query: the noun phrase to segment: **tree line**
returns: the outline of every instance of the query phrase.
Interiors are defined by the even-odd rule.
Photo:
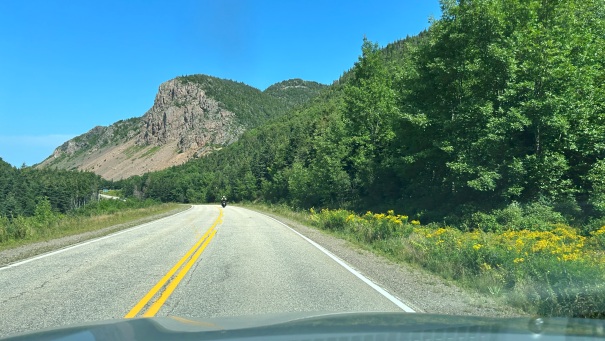
[[[66,213],[72,210],[79,208],[96,199],[98,191],[103,185],[110,185],[96,174],[88,172],[72,171],[49,169],[36,169],[29,167],[16,168],[0,159],[0,217],[12,218],[20,216],[34,216],[37,206],[42,206],[58,213]]]

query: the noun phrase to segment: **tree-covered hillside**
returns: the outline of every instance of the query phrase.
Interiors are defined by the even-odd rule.
[[[188,82],[197,84],[205,91],[207,95],[218,101],[224,109],[235,113],[239,123],[248,128],[256,127],[268,120],[282,115],[289,111],[294,106],[299,105],[316,96],[321,88],[320,83],[301,81],[307,86],[297,88],[296,91],[272,91],[264,92],[243,83],[200,74],[177,77],[180,82]],[[269,89],[277,89],[279,85],[273,85]]]
[[[92,200],[96,200],[96,196],[103,183],[99,176],[89,172],[70,171],[46,169],[39,170],[30,167],[18,169],[5,162],[0,157],[0,217],[15,218],[19,216],[30,216],[34,214],[37,205],[42,201],[48,201],[52,210],[56,212],[64,213],[84,205]]]
[[[326,88],[326,85],[310,81],[305,81],[301,79],[292,79],[284,81],[272,85],[263,91],[264,93],[273,97],[279,98],[287,104],[289,108],[302,105],[308,102],[320,94],[322,90]]]
[[[295,111],[287,117],[246,133],[238,142],[205,159],[125,182],[131,193],[177,201],[211,201],[224,194],[235,200],[245,199],[287,203],[301,207],[347,207],[360,210],[392,208],[417,215],[426,221],[443,219],[472,228],[492,228],[507,225],[506,211],[517,206],[554,221],[561,219],[580,221],[588,217],[601,217],[605,211],[605,52],[605,2],[601,0],[546,2],[537,0],[442,1],[443,16],[419,37],[413,37],[381,49],[364,39],[361,56],[348,77],[325,92],[312,106]]]

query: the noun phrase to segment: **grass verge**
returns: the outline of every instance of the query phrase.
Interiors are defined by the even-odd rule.
[[[391,211],[379,214],[368,212],[362,216],[346,210],[296,211],[289,207],[253,204],[248,206],[262,211],[268,211],[322,230],[396,262],[414,264],[465,287],[532,314],[551,316],[605,318],[605,226],[586,236],[579,234],[580,230],[561,224],[552,224],[548,230],[533,231],[526,229],[499,231],[478,231],[466,232],[447,226],[423,226],[417,221],[409,221],[407,216],[395,214]]]
[[[5,237],[0,240],[0,251],[6,250],[52,240],[97,231],[91,237],[96,237],[150,221],[187,209],[189,205],[175,204],[160,204],[156,203],[146,204],[142,207],[135,205],[121,204],[115,201],[108,200],[95,207],[89,207],[73,214],[63,215],[46,212],[41,214],[41,209],[35,217],[18,217],[12,221],[5,218],[0,217],[0,236]]]

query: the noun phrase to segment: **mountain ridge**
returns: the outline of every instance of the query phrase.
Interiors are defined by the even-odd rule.
[[[245,130],[255,127],[266,121],[285,114],[294,107],[301,105],[317,95],[326,85],[311,81],[295,80],[298,87],[292,91],[289,87],[286,94],[275,88],[267,93],[243,83],[199,74],[177,77],[165,82],[160,85],[152,107],[142,116],[118,121],[108,126],[98,126],[85,133],[67,141],[55,149],[49,157],[35,167],[39,168],[50,167],[61,169],[74,169],[91,171],[107,179],[116,180],[163,169],[184,163],[191,159],[201,157],[230,144],[237,140]],[[288,84],[289,80],[275,84]]]

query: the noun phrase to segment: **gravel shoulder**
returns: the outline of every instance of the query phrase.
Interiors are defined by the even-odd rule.
[[[527,314],[519,310],[501,303],[490,297],[466,290],[432,273],[409,264],[399,264],[354,245],[342,239],[337,238],[323,231],[306,226],[300,223],[269,212],[256,210],[280,221],[319,244],[344,261],[356,270],[398,298],[417,312],[422,313],[493,317],[511,317],[526,316]]]
[[[82,233],[30,244],[0,251],[0,267],[31,257],[63,248],[92,239],[97,238],[132,227],[146,223],[179,213],[190,208],[190,206],[183,206],[171,211],[138,219],[127,223],[115,225],[102,229]]]

